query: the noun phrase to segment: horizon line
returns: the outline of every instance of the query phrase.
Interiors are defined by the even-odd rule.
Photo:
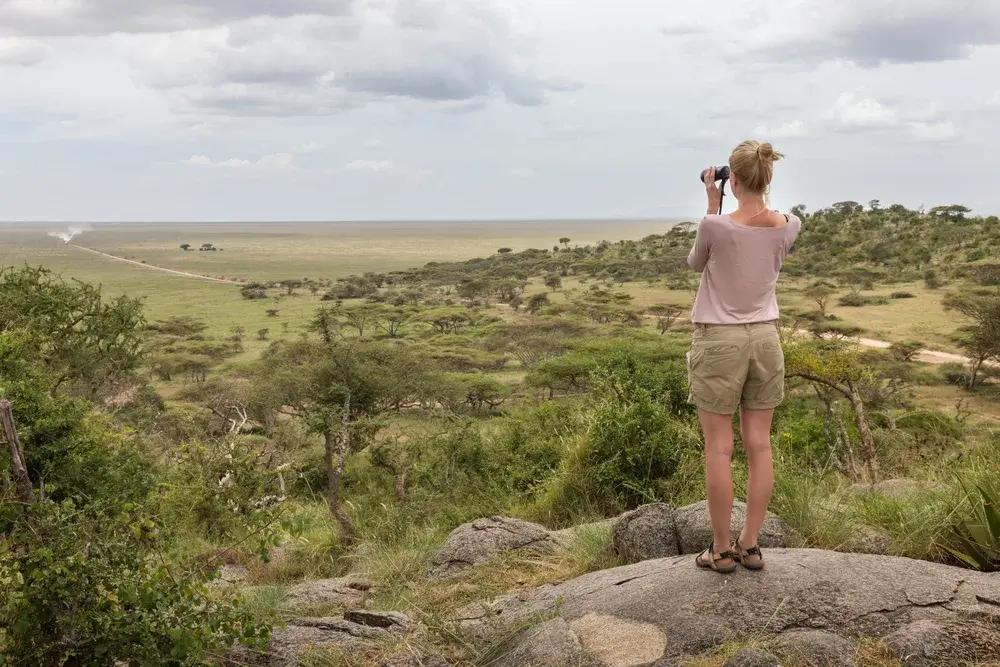
[[[224,219],[210,220],[65,220],[0,220],[0,225],[68,225],[79,224],[102,225],[137,224],[321,224],[413,223],[485,223],[508,222],[518,223],[539,222],[618,222],[625,221],[674,222],[698,219],[679,216],[609,216],[607,217],[517,217],[477,218],[389,218],[367,219],[287,219],[253,220]]]

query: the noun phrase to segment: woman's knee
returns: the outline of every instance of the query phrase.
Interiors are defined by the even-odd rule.
[[[759,457],[763,455],[771,456],[772,452],[772,444],[769,436],[759,437],[744,437],[743,440],[744,447],[747,453],[748,457],[753,458]]]

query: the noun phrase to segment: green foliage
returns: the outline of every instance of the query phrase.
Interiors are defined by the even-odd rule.
[[[167,491],[162,498],[162,514],[172,519],[171,524],[177,526],[192,522],[204,534],[216,540],[241,541],[251,534],[264,558],[285,498],[276,454],[268,441],[254,436],[231,437],[227,442],[207,445],[198,442],[185,444],[176,452],[165,484]]]
[[[547,401],[527,410],[521,411],[507,419],[493,424],[485,433],[490,468],[495,469],[498,479],[516,493],[531,493],[540,487],[555,471],[566,452],[566,443],[582,431],[583,427],[578,407],[572,403]]]
[[[904,362],[912,362],[914,358],[924,347],[922,343],[918,341],[896,341],[890,347],[890,352],[897,361]]]
[[[992,486],[978,485],[968,491],[968,500],[972,510],[972,518],[964,523],[955,527],[949,551],[964,563],[978,570],[989,572],[1000,572],[1000,485],[995,484]],[[1000,467],[993,473],[1000,479]]]
[[[105,302],[100,288],[78,281],[68,282],[44,268],[25,267],[20,269],[0,268],[0,334],[21,331],[25,357],[43,366],[52,392],[63,386],[76,386],[89,395],[94,395],[136,369],[141,361],[143,319],[141,301],[122,296]]]
[[[50,392],[53,382],[51,373],[35,355],[37,350],[33,335],[22,332],[0,334],[0,391],[13,403],[13,413],[24,449],[29,475],[34,480],[43,480],[51,496],[58,500],[72,497],[81,502],[99,498],[118,497],[130,499],[141,499],[150,489],[151,479],[148,460],[138,451],[137,444],[126,434],[116,433],[107,427],[100,416],[92,413],[87,401]],[[0,474],[10,466],[7,457],[0,457]]]
[[[697,449],[699,441],[694,425],[683,418],[693,412],[686,402],[687,392],[683,375],[676,369],[659,369],[644,364],[624,352],[596,371],[592,390],[595,401],[589,430],[590,449],[587,462],[588,472],[600,488],[606,489],[619,498],[625,507],[633,507],[656,498],[658,483],[674,473],[686,451]]]
[[[155,557],[164,540],[159,526],[134,505],[111,502],[82,509],[69,502],[59,503],[48,500],[35,504],[0,544],[0,585],[5,591],[0,603],[0,653],[14,664],[110,666],[122,663],[173,666],[204,664],[207,657],[225,652],[237,640],[253,646],[267,645],[271,629],[257,625],[236,600],[213,597],[200,577],[174,574]]]
[[[180,337],[192,337],[202,333],[207,329],[207,324],[202,320],[189,316],[174,316],[164,320],[151,323],[146,326],[147,330],[155,333]]]

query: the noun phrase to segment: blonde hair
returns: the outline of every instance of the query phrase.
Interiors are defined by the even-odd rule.
[[[776,161],[782,159],[784,155],[775,151],[770,143],[764,143],[754,140],[747,140],[738,145],[733,151],[729,159],[729,165],[732,172],[738,179],[741,186],[751,193],[760,194],[766,193],[770,185],[773,175],[773,166]]]

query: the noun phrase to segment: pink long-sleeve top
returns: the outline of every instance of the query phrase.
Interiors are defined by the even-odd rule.
[[[688,257],[689,266],[702,274],[692,313],[692,322],[699,324],[749,324],[778,320],[779,314],[776,293],[777,280],[782,266],[801,229],[801,220],[793,215],[786,215],[787,223],[779,227],[755,227],[734,223],[729,215],[707,215],[699,224],[695,243]]]

